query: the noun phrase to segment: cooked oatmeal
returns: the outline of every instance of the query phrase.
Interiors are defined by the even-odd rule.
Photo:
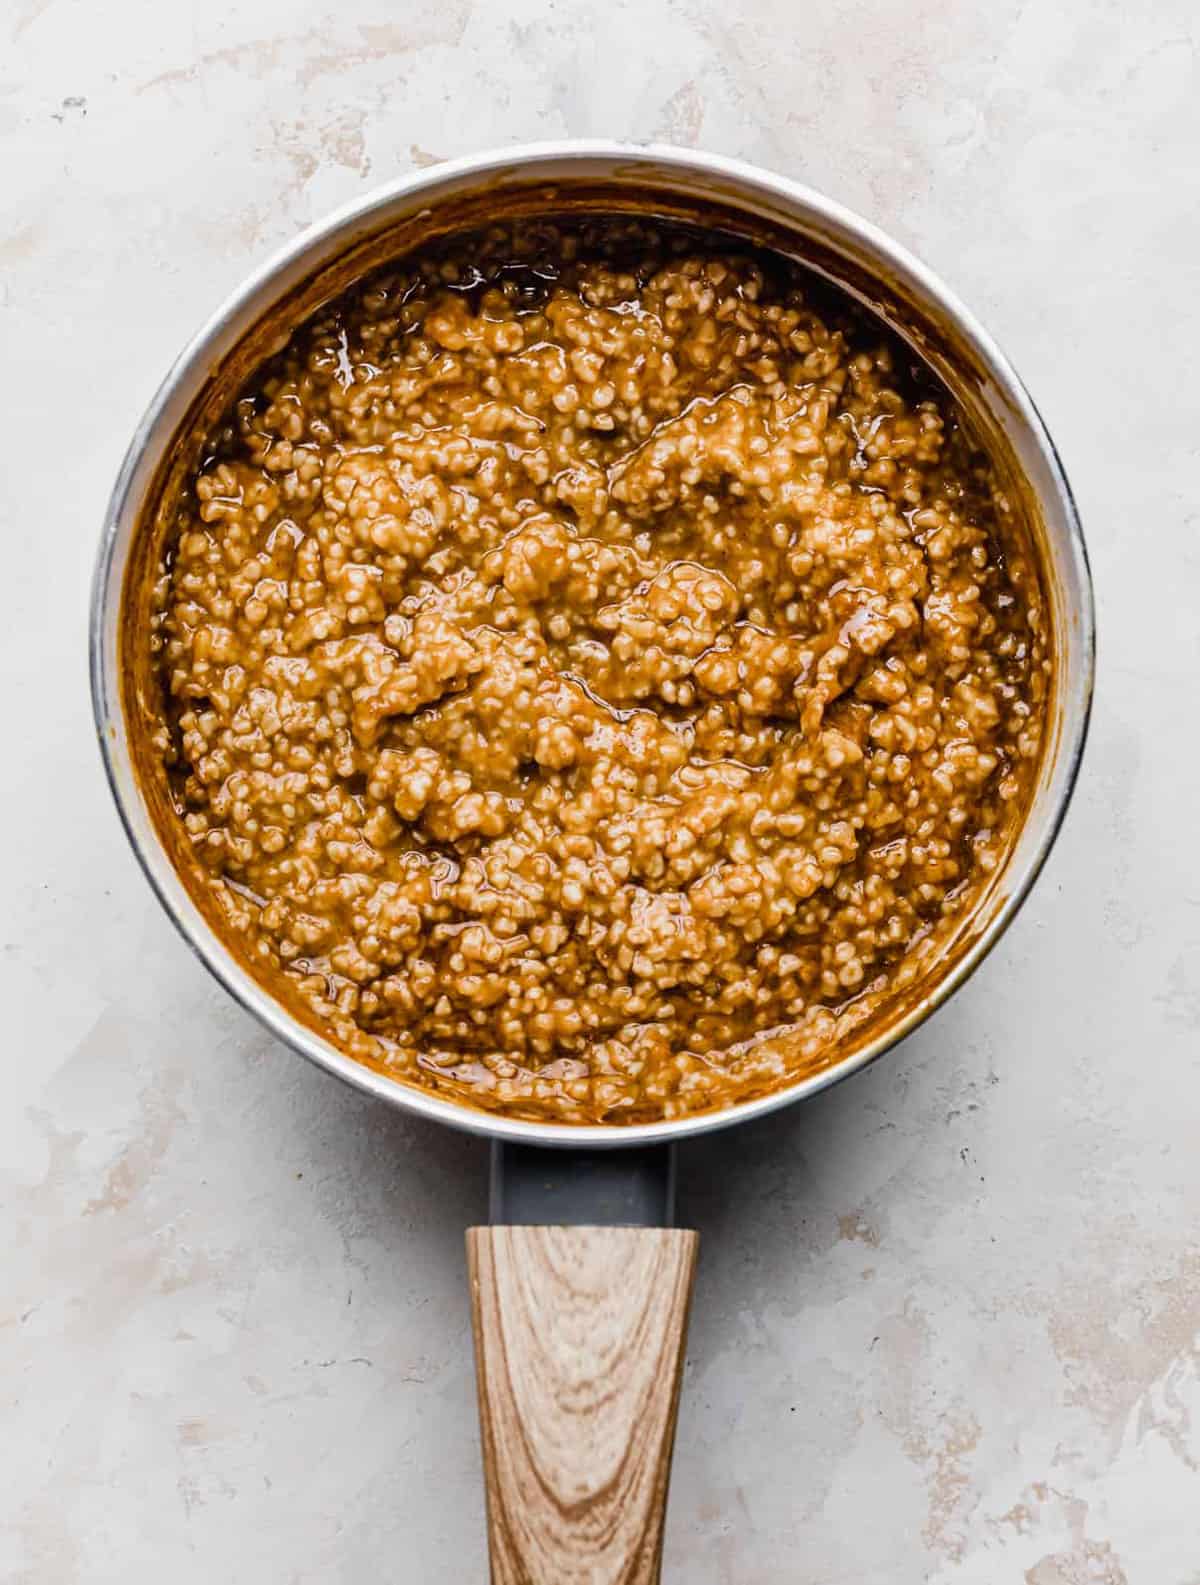
[[[160,742],[186,838],[255,968],[352,1056],[490,1108],[570,1121],[650,1119],[725,1104],[830,1061],[847,1034],[921,978],[1007,850],[1037,763],[1048,663],[1037,579],[986,466],[960,434],[945,395],[848,309],[781,261],[639,221],[588,221],[497,230],[431,250],[370,279],[300,328],[238,398],[182,497],[158,587],[153,643],[165,690]]]

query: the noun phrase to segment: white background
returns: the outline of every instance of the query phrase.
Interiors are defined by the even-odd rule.
[[[1084,516],[1097,581],[1101,653],[1093,737],[1071,817],[1035,896],[1000,949],[944,1013],[876,1069],[803,1108],[685,1151],[680,1193],[704,1243],[669,1523],[667,1579],[694,1585],[1079,1585],[1196,1585],[1200,1580],[1200,1057],[1200,861],[1197,856],[1200,417],[1200,112],[1194,6],[1188,3],[710,0],[429,2],[7,0],[0,10],[0,660],[5,715],[0,761],[0,1077],[0,1578],[40,1585],[482,1581],[485,1570],[461,1229],[484,1210],[485,1148],[350,1094],[270,1041],[210,981],[161,917],[125,846],[101,779],[85,686],[86,587],[106,494],[137,417],[180,344],[251,266],[327,208],[400,171],[490,144],[571,134],[656,138],[738,154],[811,182],[882,224],[939,270],[986,321],[1030,385],[1063,452]]]

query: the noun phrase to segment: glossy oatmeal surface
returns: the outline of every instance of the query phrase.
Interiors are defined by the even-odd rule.
[[[783,262],[643,220],[536,223],[459,239],[374,276],[308,322],[245,388],[180,497],[156,592],[153,650],[164,697],[156,750],[167,764],[182,830],[244,956],[350,1055],[487,1107],[560,1121],[644,1121],[728,1103],[830,1062],[847,1034],[920,979],[1003,858],[1027,799],[1040,747],[1049,666],[1041,596],[1031,560],[986,467],[956,428],[950,403],[868,324]]]

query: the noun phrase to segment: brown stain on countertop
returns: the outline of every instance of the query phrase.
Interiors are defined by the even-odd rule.
[[[1023,1576],[1028,1585],[1129,1585],[1128,1577],[1108,1542],[1097,1543],[1085,1541],[1069,1554],[1060,1553],[1044,1558]]]
[[[345,31],[345,42],[337,48],[338,31],[320,27],[295,34],[284,33],[204,52],[190,65],[171,68],[150,78],[134,90],[140,94],[158,88],[187,87],[215,70],[244,71],[257,80],[290,64],[292,56],[298,56],[293,69],[296,84],[304,89],[323,76],[341,74],[353,69],[437,45],[453,46],[461,40],[469,18],[469,8],[459,0],[428,9],[427,15],[410,17],[404,24],[361,24]]]
[[[12,39],[14,43],[42,16],[53,2],[53,0],[32,0],[32,2],[16,22],[12,32]]]
[[[706,108],[704,96],[694,81],[688,80],[663,104],[653,135],[655,139],[685,147],[695,147],[699,144]]]
[[[1048,1553],[1022,1574],[1025,1585],[1129,1585],[1128,1576],[1110,1541],[1088,1537],[1089,1505],[1085,1500],[1038,1481],[1028,1491],[1025,1502],[1018,1505],[1020,1516],[1019,1533],[1029,1534],[1046,1524],[1061,1529],[1065,1525],[1069,1532],[1069,1548]]]
[[[1200,1368],[1200,1250],[1181,1251],[1175,1271],[1131,1288],[1114,1282],[1103,1286],[1067,1287],[1046,1322],[1051,1344],[1063,1368],[1066,1401],[1086,1411],[1116,1441],[1136,1409],[1139,1435],[1153,1429],[1162,1434],[1178,1458],[1193,1470],[1197,1466],[1186,1445],[1192,1422],[1184,1399],[1170,1392],[1170,1374],[1183,1362]],[[1166,1413],[1157,1413],[1147,1397],[1158,1382],[1166,1382]],[[1135,1227],[1126,1229],[1128,1238],[1137,1238]]]
[[[107,1169],[100,1193],[84,1205],[82,1215],[88,1216],[107,1211],[118,1212],[124,1210],[146,1189],[167,1152],[176,1126],[184,1117],[178,1098],[183,1085],[183,1074],[169,1071],[160,1082],[146,1086],[139,1098],[140,1120],[127,1142]]]
[[[7,236],[0,240],[0,263],[12,265],[22,264],[36,257],[42,238],[38,228],[30,222],[13,230]]]
[[[973,1495],[970,1458],[978,1449],[982,1433],[980,1423],[973,1413],[952,1412],[941,1419],[936,1435],[931,1441],[913,1437],[909,1447],[910,1456],[916,1455],[926,1466],[928,1511],[923,1533],[927,1545],[956,1563],[964,1559],[968,1539],[960,1525],[977,1500]]]
[[[839,1240],[862,1243],[872,1248],[879,1248],[880,1236],[878,1229],[870,1223],[861,1211],[856,1211],[846,1215],[840,1215],[837,1219]]]
[[[885,1425],[899,1441],[908,1459],[920,1470],[925,1487],[927,1510],[921,1534],[928,1550],[954,1564],[966,1557],[969,1540],[968,1522],[979,1501],[972,1479],[972,1465],[985,1431],[975,1411],[958,1396],[940,1406],[924,1387],[937,1337],[933,1324],[910,1294],[900,1314],[881,1319],[878,1327],[882,1377],[879,1394],[879,1413]]]

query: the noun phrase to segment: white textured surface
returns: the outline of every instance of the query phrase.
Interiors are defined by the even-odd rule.
[[[283,3],[9,0],[0,19],[0,401],[4,688],[2,953],[0,1579],[41,1584],[461,1581],[485,1577],[461,1229],[483,1211],[484,1148],[358,1099],[272,1044],[212,984],[162,920],[125,846],[100,778],[83,678],[85,594],[103,503],[129,432],[170,358],[212,306],[267,251],[331,205],[401,170],[490,143],[564,134],[654,137],[740,154],[807,179],[876,219],[927,258],[978,311],[1027,378],[1060,445],[1085,517],[1098,586],[1102,663],[1091,747],[1071,819],[1036,894],[1003,946],[947,1011],[882,1065],[800,1110],[686,1151],[682,1203],[705,1237],[669,1527],[667,1579],[695,1585],[997,1585],[1196,1585],[1200,1580],[1200,865],[1195,834],[1200,603],[1196,367],[1200,346],[1199,82],[1193,5],[859,0],[669,0]]]

